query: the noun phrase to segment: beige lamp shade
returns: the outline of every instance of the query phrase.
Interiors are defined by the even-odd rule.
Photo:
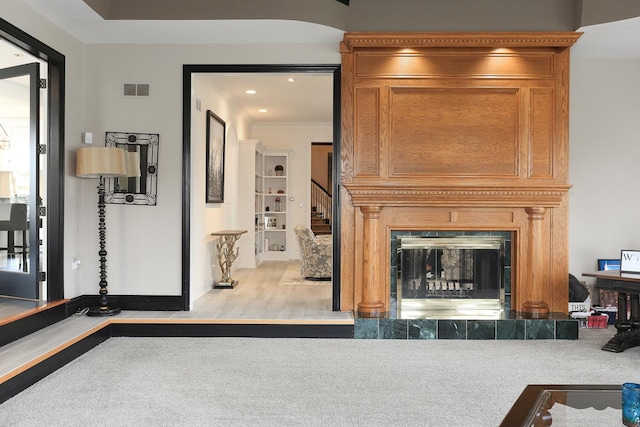
[[[125,157],[124,150],[116,147],[84,147],[77,150],[76,161],[76,176],[84,178],[93,178],[126,176]]]
[[[126,177],[141,177],[140,164],[140,157],[138,152],[131,152],[125,151],[125,161]]]

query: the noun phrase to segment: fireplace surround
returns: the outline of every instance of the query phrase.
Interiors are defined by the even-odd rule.
[[[355,311],[359,317],[387,317],[392,311],[392,268],[388,253],[393,232],[412,233],[427,230],[450,232],[455,230],[510,233],[512,249],[510,310],[529,318],[550,318],[556,313],[568,312],[568,251],[567,246],[568,134],[569,50],[581,34],[566,32],[542,33],[346,33],[342,43],[341,225],[341,309]]]

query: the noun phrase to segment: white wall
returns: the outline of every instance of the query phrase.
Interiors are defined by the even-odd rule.
[[[181,295],[181,229],[182,95],[182,68],[184,64],[222,63],[331,64],[340,63],[338,47],[290,45],[232,46],[222,45],[85,45],[85,129],[102,138],[105,131],[121,131],[159,133],[158,205],[154,207],[140,206],[109,205],[107,214],[109,293],[128,295]],[[192,105],[192,126],[191,273],[192,277],[191,296],[192,301],[210,288],[215,275],[211,263],[216,261],[215,247],[209,235],[212,231],[237,227],[237,140],[256,137],[247,134],[248,125],[214,89],[207,89],[207,83],[196,78],[193,91],[202,101],[201,112]],[[210,108],[227,123],[227,139],[225,191],[225,204],[204,204],[204,179],[205,113]],[[94,294],[97,260],[92,255],[97,246],[95,206],[93,202],[95,190],[94,185],[85,185],[82,190],[84,199],[92,203],[82,205],[80,223],[83,282],[82,294]],[[126,99],[120,96],[120,87],[123,82],[142,82],[151,84],[151,96],[147,99],[142,98]]]
[[[206,74],[196,74],[192,77],[191,136],[191,172],[192,176],[191,195],[191,263],[190,267],[191,281],[191,302],[209,290],[214,281],[220,279],[221,273],[217,258],[216,241],[209,235],[215,231],[238,228],[237,222],[238,140],[247,138],[251,122],[247,118],[237,112],[221,95]],[[226,131],[225,150],[225,176],[224,203],[205,204],[206,146],[206,124],[207,110],[211,110],[225,122]],[[201,110],[197,110],[195,104],[195,98],[201,100]]]
[[[571,68],[570,111],[570,182],[573,186],[569,193],[570,200],[569,229],[570,254],[569,271],[581,280],[593,281],[580,275],[585,272],[595,271],[597,258],[619,258],[621,249],[640,249],[640,227],[637,222],[640,209],[637,187],[640,177],[640,61],[606,60],[595,60],[572,58]]]
[[[311,148],[311,142],[333,142],[333,128],[331,123],[309,123],[307,124],[255,124],[252,129],[252,138],[260,140],[267,150],[289,150],[289,199],[293,197],[294,201],[287,200],[287,210],[289,214],[287,228],[287,248],[290,248],[288,252],[291,259],[300,259],[300,250],[293,229],[297,225],[310,225],[310,206]]]

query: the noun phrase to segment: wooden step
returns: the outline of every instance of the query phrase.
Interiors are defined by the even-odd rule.
[[[331,225],[329,224],[321,224],[316,226],[312,226],[312,230],[315,235],[318,235],[331,234],[332,230],[331,229]]]

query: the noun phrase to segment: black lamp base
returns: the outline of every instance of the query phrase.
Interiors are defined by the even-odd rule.
[[[88,311],[85,316],[96,317],[113,316],[118,314],[122,311],[121,310],[120,308],[115,308],[109,307],[105,308],[97,307],[92,307],[91,309],[90,307]]]

